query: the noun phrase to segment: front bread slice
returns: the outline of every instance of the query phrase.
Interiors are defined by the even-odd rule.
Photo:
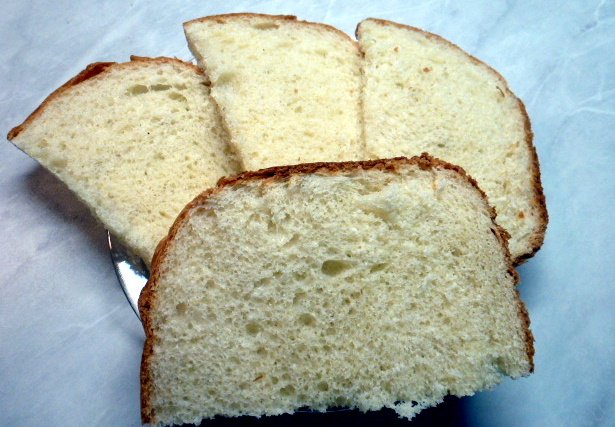
[[[498,215],[498,222],[511,234],[510,249],[514,262],[519,264],[535,253],[543,243],[547,221],[547,212],[541,184],[538,160],[532,141],[530,122],[522,102],[512,93],[504,79],[494,70],[441,37],[412,27],[377,19],[366,19],[357,26],[357,36],[364,56],[363,67],[364,79],[363,100],[366,147],[370,158],[418,155],[425,151],[464,168],[487,194]]]
[[[495,213],[473,180],[458,168],[425,155],[413,158],[341,163],[322,163],[272,168],[227,179],[200,195],[184,209],[154,256],[151,277],[140,298],[140,310],[146,332],[141,374],[143,421],[154,424],[196,423],[216,415],[235,416],[292,413],[303,406],[321,411],[333,406],[349,406],[365,411],[387,407],[410,419],[423,408],[439,403],[448,394],[462,396],[495,386],[506,376],[521,377],[533,371],[533,340],[526,311],[515,288],[517,277],[507,249],[507,233],[494,223]]]
[[[50,95],[38,109],[8,135],[9,140],[62,180],[90,209],[100,221],[148,264],[159,241],[165,237],[179,211],[203,189],[214,185],[220,177],[239,172],[209,93],[208,81],[196,66],[176,59],[134,57],[128,63],[94,63]]]

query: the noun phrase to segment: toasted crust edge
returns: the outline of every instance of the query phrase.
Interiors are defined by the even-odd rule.
[[[132,55],[130,61],[121,63],[115,62],[97,62],[87,65],[86,68],[70,79],[54,91],[19,125],[10,130],[7,135],[7,139],[11,141],[40,117],[48,105],[60,98],[74,87],[88,80],[98,78],[102,78],[108,73],[119,68],[131,67],[135,64],[147,62],[150,63],[166,63],[180,65],[189,67],[202,76],[206,76],[200,68],[193,64],[176,58],[164,57],[157,57],[151,58]]]
[[[170,229],[169,234],[159,243],[152,260],[150,277],[139,298],[139,310],[146,336],[141,365],[141,414],[143,423],[157,423],[155,411],[150,400],[153,389],[150,367],[153,350],[157,338],[154,332],[152,321],[149,315],[151,309],[156,303],[155,296],[161,272],[161,266],[177,234],[189,217],[193,209],[204,203],[212,196],[229,187],[252,181],[284,181],[293,176],[318,173],[330,175],[359,170],[381,170],[395,172],[402,166],[416,165],[423,170],[444,169],[453,171],[478,191],[489,211],[493,225],[492,229],[502,246],[506,262],[515,287],[519,282],[519,275],[515,269],[508,247],[509,234],[495,222],[496,216],[495,209],[489,205],[486,195],[471,176],[467,174],[463,168],[435,158],[426,153],[411,158],[399,157],[388,159],[341,162],[323,162],[273,167],[257,171],[245,172],[232,177],[226,177],[219,180],[217,186],[209,189],[199,195],[183,209]],[[527,356],[530,367],[529,373],[534,372],[534,341],[530,326],[530,319],[525,305],[521,299],[518,290],[514,289],[518,315],[524,332]]]
[[[212,15],[194,19],[184,22],[183,25],[184,29],[185,29],[193,24],[211,21],[215,21],[222,24],[226,21],[233,20],[260,18],[264,18],[282,21],[292,21],[293,23],[310,26],[319,29],[330,31],[346,39],[358,48],[358,42],[346,33],[333,26],[323,23],[314,22],[303,20],[299,20],[295,15],[278,15],[258,13],[247,13],[235,13]]]
[[[366,18],[357,24],[355,35],[359,40],[361,31],[361,24],[366,21],[372,21],[384,26],[391,26],[420,33],[427,38],[436,42],[442,43],[467,56],[470,61],[476,65],[484,68],[498,79],[503,85],[507,95],[512,97],[516,101],[524,122],[525,141],[531,157],[531,177],[534,194],[533,204],[538,220],[538,224],[529,240],[530,247],[528,252],[522,254],[513,259],[514,266],[517,266],[522,264],[534,255],[542,246],[544,242],[548,221],[548,214],[544,192],[541,180],[541,175],[539,162],[535,146],[533,143],[533,133],[530,120],[525,105],[510,89],[507,81],[500,73],[489,65],[467,52],[457,45],[441,36],[416,27],[378,18]]]
[[[49,103],[63,95],[66,91],[75,86],[102,73],[109,68],[116,64],[115,62],[97,62],[88,65],[86,68],[50,94],[24,121],[24,122],[10,130],[7,135],[7,139],[11,141],[21,133],[26,128],[41,115],[43,111]]]

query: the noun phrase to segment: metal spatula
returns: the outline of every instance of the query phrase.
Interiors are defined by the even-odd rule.
[[[111,257],[116,273],[119,282],[128,301],[139,319],[138,300],[139,296],[149,277],[149,271],[142,259],[133,255],[113,236],[107,231]]]

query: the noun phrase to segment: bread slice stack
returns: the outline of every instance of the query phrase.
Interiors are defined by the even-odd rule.
[[[294,16],[275,16],[251,14],[231,14],[202,18],[185,23],[184,27],[190,49],[212,81],[212,95],[219,107],[229,132],[230,138],[245,169],[254,170],[271,166],[320,161],[358,160],[365,158],[361,129],[360,95],[361,91],[360,53],[356,42],[344,33],[328,25],[298,21]]]
[[[495,214],[476,184],[461,169],[425,155],[419,158],[316,164],[272,168],[223,180],[214,188],[203,193],[184,209],[154,257],[151,279],[140,298],[140,310],[147,335],[142,364],[142,421],[156,425],[195,423],[218,414],[259,416],[291,413],[305,406],[321,411],[332,406],[346,406],[364,411],[390,407],[403,417],[411,418],[422,409],[439,403],[448,394],[463,396],[497,385],[503,378],[528,375],[533,369],[533,341],[525,309],[515,289],[517,279],[507,247],[507,233],[494,222]]]
[[[341,405],[367,410],[391,408],[407,419],[450,394],[464,396],[496,385],[504,376],[521,377],[533,371],[533,340],[526,311],[515,289],[518,278],[513,266],[532,256],[544,240],[547,216],[530,124],[524,106],[497,72],[439,36],[387,21],[369,19],[358,24],[358,43],[334,28],[285,16],[234,14],[202,18],[183,24],[189,45],[201,68],[172,58],[134,58],[130,63],[94,63],[51,95],[23,124],[10,131],[8,138],[65,182],[105,225],[148,264],[161,238],[139,306],[147,335],[142,362],[142,413],[144,422],[156,424],[195,422],[216,416],[289,414],[305,406],[318,410]],[[405,158],[427,151],[451,163],[428,156]]]
[[[204,74],[194,65],[175,59],[133,57],[132,61],[125,63],[94,63],[50,95],[25,122],[11,131],[7,137],[12,143],[37,160],[66,184],[91,210],[100,221],[149,265],[158,242],[164,237],[180,210],[205,188],[212,186],[222,176],[238,172],[238,167],[210,97],[208,83]]]

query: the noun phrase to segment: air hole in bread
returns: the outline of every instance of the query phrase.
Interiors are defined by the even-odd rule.
[[[280,394],[284,396],[290,396],[295,394],[295,389],[292,385],[288,385],[286,386],[281,388],[280,390]]]
[[[262,327],[259,323],[255,321],[251,321],[246,324],[246,330],[249,334],[254,335],[258,334],[261,330],[262,332]]]
[[[203,214],[205,217],[210,218],[215,218],[217,215],[215,211],[211,209],[205,208],[200,208],[199,210],[199,214]]]
[[[362,290],[351,292],[350,294],[350,298],[356,299],[360,298],[363,294],[363,290],[361,289]]]
[[[254,287],[256,287],[267,286],[271,284],[271,278],[267,277],[259,279],[257,282],[254,283]]]
[[[146,93],[149,91],[148,87],[144,85],[140,84],[136,85],[134,85],[128,88],[127,93],[130,95],[138,95]]]
[[[169,99],[177,101],[187,103],[187,98],[177,92],[170,92],[168,95]]]
[[[363,212],[368,213],[381,220],[386,223],[392,222],[393,217],[391,211],[385,207],[379,206],[374,203],[359,207]]]
[[[298,235],[296,234],[294,234],[284,245],[285,249],[286,248],[296,245],[299,241],[300,240]]]
[[[388,267],[388,263],[377,263],[372,266],[369,271],[371,273],[376,273],[384,270]]]
[[[334,276],[338,275],[343,272],[352,267],[352,264],[346,261],[340,260],[328,260],[322,263],[321,271],[325,274],[330,276]]]
[[[151,90],[156,91],[165,91],[170,89],[171,87],[171,85],[165,84],[155,84],[150,86]]]
[[[300,303],[302,301],[307,297],[307,293],[303,291],[297,291],[293,299],[293,304],[296,305]]]
[[[317,323],[317,319],[316,318],[313,314],[308,313],[304,313],[299,316],[299,323],[305,326],[313,326]]]

